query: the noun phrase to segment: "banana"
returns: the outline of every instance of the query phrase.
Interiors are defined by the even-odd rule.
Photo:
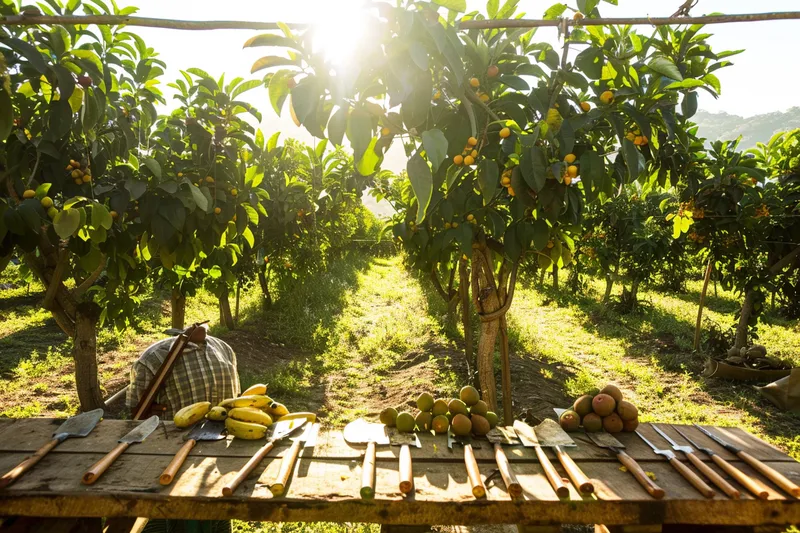
[[[241,396],[258,395],[265,395],[267,390],[268,385],[262,384],[254,384],[248,388],[243,392],[242,392]]]
[[[226,408],[253,407],[260,408],[272,404],[272,399],[265,395],[248,395],[230,399],[223,400],[218,406]]]
[[[176,412],[173,419],[177,428],[185,428],[194,424],[203,418],[209,411],[211,407],[211,402],[198,402],[196,403],[185,407]]]
[[[257,440],[266,437],[267,427],[259,424],[240,421],[229,417],[225,421],[225,425],[229,435],[231,435],[236,438],[247,440]]]
[[[309,412],[297,412],[295,413],[291,413],[280,417],[279,420],[284,421],[282,420],[302,419],[306,419],[310,423],[316,422],[316,414]]]
[[[235,408],[230,410],[228,416],[238,421],[254,423],[268,427],[272,425],[273,421],[270,415],[256,408],[246,407],[241,408]]]
[[[276,402],[272,402],[269,406],[263,409],[274,418],[278,418],[289,414],[288,409],[283,404]]]
[[[206,414],[206,418],[210,420],[220,421],[226,419],[228,415],[227,411],[224,407],[215,406],[210,409],[210,411]]]

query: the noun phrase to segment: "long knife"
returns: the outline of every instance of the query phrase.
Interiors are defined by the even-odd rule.
[[[678,459],[674,452],[670,450],[658,448],[636,429],[635,433],[652,449],[655,454],[665,457],[673,468],[679,473],[688,481],[702,494],[707,498],[713,498],[715,495],[715,491],[705,483],[705,482]]]
[[[274,496],[279,496],[283,495],[290,476],[294,469],[295,464],[301,449],[312,448],[316,445],[316,440],[319,428],[319,424],[309,422],[301,435],[297,437],[282,459],[278,475],[274,483],[270,486],[270,490]]]
[[[159,417],[154,415],[143,422],[123,437],[118,440],[119,444],[107,454],[93,465],[85,472],[82,478],[82,483],[87,485],[92,484],[98,480],[102,475],[127,448],[132,444],[142,443],[157,427],[159,423]]]
[[[734,446],[708,430],[696,424],[694,424],[699,430],[730,452],[737,456],[750,466],[772,481],[782,489],[796,498],[800,498],[800,486],[792,482],[782,474],[755,458],[745,451]]]
[[[694,441],[676,426],[672,425],[672,428],[678,433],[696,449],[708,455],[716,465],[743,486],[755,496],[760,499],[768,499],[769,495],[768,491],[761,482],[749,476],[737,468],[720,456],[710,448],[704,447]]]

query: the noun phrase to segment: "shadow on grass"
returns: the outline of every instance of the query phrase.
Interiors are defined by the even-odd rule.
[[[0,379],[11,379],[15,376],[20,365],[47,354],[49,349],[59,347],[69,340],[56,324],[54,319],[48,318],[43,324],[19,330],[0,339]]]

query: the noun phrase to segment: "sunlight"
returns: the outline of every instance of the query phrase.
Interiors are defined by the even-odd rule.
[[[364,30],[367,23],[364,7],[364,0],[341,0],[334,2],[320,2],[315,12],[309,14],[313,25],[315,34],[314,43],[315,51],[323,53],[328,60],[335,66],[347,66],[356,55],[361,40],[365,33]]]

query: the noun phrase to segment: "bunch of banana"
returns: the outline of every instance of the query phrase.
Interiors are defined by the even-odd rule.
[[[193,425],[202,419],[211,409],[211,402],[198,402],[196,403],[185,407],[176,412],[173,419],[177,428],[186,428]]]

